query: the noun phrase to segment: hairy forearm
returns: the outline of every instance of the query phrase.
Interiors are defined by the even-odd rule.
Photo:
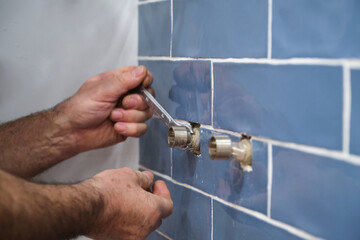
[[[65,239],[88,233],[92,228],[98,216],[104,208],[104,201],[101,195],[91,185],[85,182],[73,185],[47,185],[32,183],[11,175],[0,170],[0,239]]]
[[[76,154],[75,148],[75,141],[70,131],[61,121],[55,108],[27,116],[11,122],[6,123],[0,126],[0,168],[15,175],[23,177],[31,177],[39,173],[57,163]]]

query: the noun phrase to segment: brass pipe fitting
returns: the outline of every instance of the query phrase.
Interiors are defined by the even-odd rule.
[[[168,135],[168,145],[173,148],[183,148],[181,149],[187,148],[187,147],[190,142],[190,134],[187,128],[182,126],[173,126],[169,128]]]
[[[215,135],[210,138],[209,144],[209,154],[212,160],[226,160],[231,157],[240,162],[241,167],[243,168],[246,166],[252,166],[252,148],[250,140],[246,138],[241,139],[240,142],[232,142],[229,136],[225,135]]]

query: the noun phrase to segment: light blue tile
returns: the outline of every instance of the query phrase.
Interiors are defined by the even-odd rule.
[[[157,2],[146,4],[139,5],[139,39],[138,37],[139,45],[138,54],[141,56],[169,56],[170,54],[171,23],[170,16],[170,1],[164,1],[160,2]]]
[[[273,57],[278,58],[303,57],[338,58],[360,58],[360,2],[357,0],[345,0],[341,1],[335,0],[296,0],[292,1],[284,0],[273,1],[272,46]]]
[[[154,118],[147,121],[147,131],[140,139],[140,164],[146,167],[151,169],[165,174],[169,176],[171,175],[171,160],[170,149],[167,143],[167,136],[168,128],[161,120]]]
[[[360,235],[360,230],[359,226],[360,218],[360,167],[346,163],[340,160],[336,160],[278,147],[274,147],[273,152],[273,175],[271,216],[274,218],[304,230],[317,236],[329,239],[359,239]]]
[[[351,125],[350,130],[351,128],[350,137],[350,153],[360,155],[360,70],[354,70],[352,71],[351,72],[351,86],[352,92],[351,97],[352,95],[351,112]]]
[[[289,240],[296,239],[302,239],[293,235],[286,231],[276,227],[263,221],[230,207],[223,204],[214,200],[214,239],[239,240],[237,239],[250,240],[261,240],[270,239],[268,240],[278,239],[276,240],[285,239]]]
[[[266,137],[278,140],[334,149],[341,149],[342,145],[342,67],[291,65],[236,64],[229,63],[214,64],[214,127],[227,129],[239,132],[244,132],[250,135]]]
[[[174,0],[174,20],[173,43],[173,56],[202,57],[218,57],[222,58],[231,57],[266,57],[267,51],[267,0],[255,0],[249,1],[229,0],[225,1],[211,0]]]
[[[210,240],[211,228],[210,230],[211,222],[211,213],[210,198],[207,197],[194,191],[172,183],[165,180],[165,181],[170,191],[174,206],[174,211],[172,215],[166,219],[164,219],[162,224],[159,229],[162,232],[174,239],[185,240],[191,239],[206,240],[206,239]],[[156,176],[157,181],[159,179],[164,180]]]
[[[211,124],[211,86],[210,61],[179,61],[175,62],[169,61],[140,61],[140,64],[145,65],[152,73],[154,77],[153,87],[156,92],[156,98],[171,115],[176,118],[194,122],[199,122],[205,124]]]
[[[173,149],[173,178],[177,180],[194,186],[210,194],[212,194],[230,202],[264,213],[266,213],[267,195],[267,145],[256,141],[252,141],[253,147],[253,172],[244,172],[241,168],[238,162],[232,159],[230,160],[219,161],[211,160],[208,153],[208,143],[211,136],[218,133],[201,128],[201,156],[197,157],[188,151],[177,149]],[[239,139],[233,137],[233,140],[238,141]]]

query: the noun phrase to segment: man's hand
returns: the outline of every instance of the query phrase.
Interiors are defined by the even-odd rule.
[[[140,137],[146,130],[145,121],[152,116],[152,113],[140,95],[135,92],[136,88],[142,84],[152,92],[150,85],[153,80],[152,74],[143,66],[129,66],[97,75],[87,80],[73,96],[49,110],[40,112],[5,124],[0,125],[0,169],[22,177],[31,177],[56,164],[81,152],[114,144],[125,140],[127,136]]]
[[[153,181],[153,176],[151,172],[146,171],[144,172],[134,171],[128,168],[113,170],[108,170],[100,173],[89,180],[83,183],[90,184],[101,193],[104,198],[104,209],[94,224],[92,229],[88,236],[97,239],[144,239],[150,233],[156,229],[161,225],[161,221],[172,213],[173,209],[173,203],[170,196],[170,193],[164,182],[159,180],[154,183],[152,193],[148,191]]]
[[[143,66],[130,66],[100,74],[87,80],[77,92],[70,98],[57,106],[55,109],[59,116],[58,120],[70,130],[75,139],[77,151],[81,152],[92,149],[106,146],[123,141],[129,136],[134,137],[138,137],[145,133],[146,129],[145,121],[151,117],[152,113],[139,94],[130,92],[141,84],[145,87],[149,87],[153,80],[152,74]]]

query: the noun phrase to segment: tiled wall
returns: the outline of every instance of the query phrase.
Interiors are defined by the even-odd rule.
[[[223,0],[149,0],[139,2],[139,63],[148,67],[153,74],[157,100],[176,118],[201,123],[201,156],[197,157],[184,150],[170,149],[167,145],[167,127],[155,117],[148,122],[148,132],[140,139],[140,169],[151,169],[158,179],[166,180],[174,201],[175,211],[148,239],[360,239],[360,1],[356,0]],[[253,152],[253,172],[243,172],[236,161],[213,161],[208,157],[208,139],[215,133],[226,134],[237,140],[243,132],[252,136]]]

